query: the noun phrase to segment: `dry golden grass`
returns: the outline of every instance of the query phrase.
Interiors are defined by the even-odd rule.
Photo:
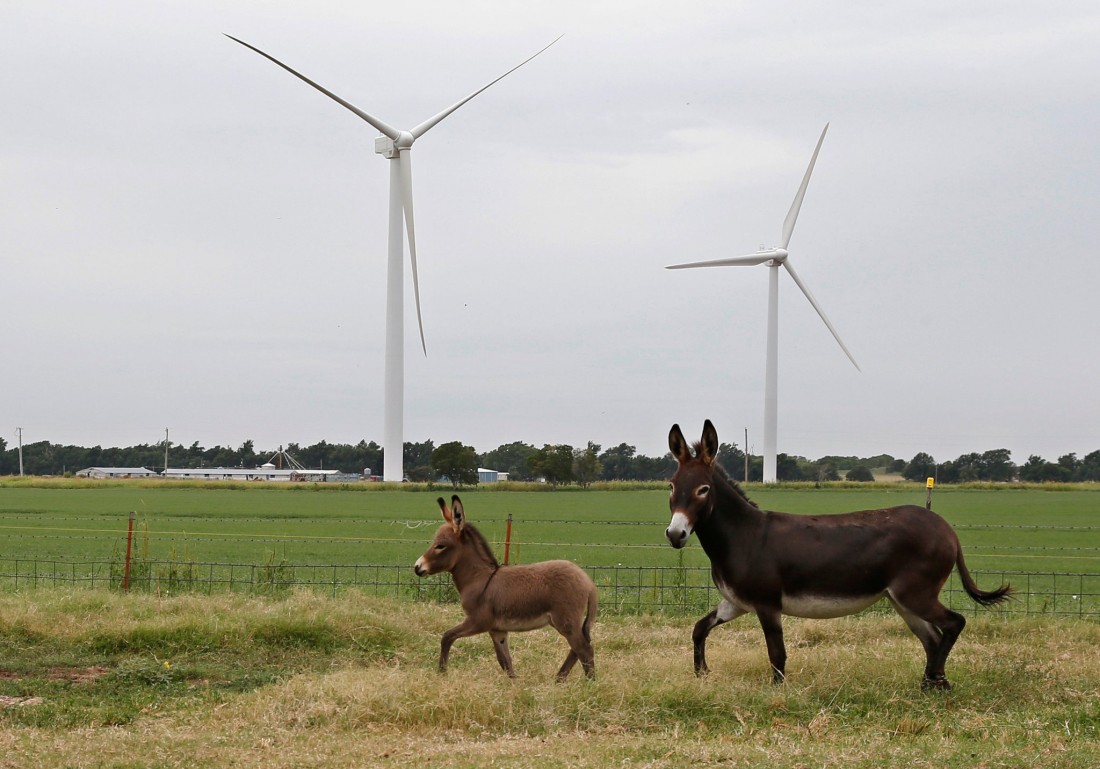
[[[246,648],[281,627],[322,628],[336,639],[328,649],[303,651],[292,646],[265,648],[264,660],[276,654],[283,673],[259,689],[179,703],[165,696],[124,726],[83,725],[72,728],[0,720],[0,767],[359,767],[689,767],[705,766],[754,767],[1088,767],[1100,765],[1100,624],[1077,621],[973,619],[947,667],[956,689],[949,693],[921,693],[922,654],[917,642],[897,617],[875,616],[826,621],[787,621],[788,682],[772,687],[761,632],[748,617],[713,632],[709,652],[712,674],[700,680],[691,673],[690,618],[602,618],[595,628],[598,680],[591,683],[576,674],[562,686],[552,680],[566,650],[563,640],[550,630],[511,636],[518,680],[510,681],[498,669],[487,637],[459,640],[447,675],[435,673],[439,634],[461,617],[457,607],[401,604],[355,595],[334,599],[301,593],[281,601],[225,597],[125,598],[104,593],[45,593],[0,597],[0,634],[15,628],[79,646],[90,638],[117,635],[183,638],[173,653],[187,657],[187,639],[220,637],[242,665],[254,664]]]

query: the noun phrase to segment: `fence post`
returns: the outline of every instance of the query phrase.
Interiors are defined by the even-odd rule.
[[[135,516],[135,512],[131,511],[129,515],[127,544],[125,560],[124,575],[123,590],[128,593],[131,567],[131,556],[133,527]]]
[[[512,515],[510,512],[507,517],[504,557],[504,566],[509,564],[512,525]]]

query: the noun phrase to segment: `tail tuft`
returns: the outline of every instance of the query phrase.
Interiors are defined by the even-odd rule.
[[[1009,584],[1004,583],[996,589],[991,591],[984,591],[979,588],[966,567],[961,547],[959,547],[957,556],[956,563],[964,589],[971,599],[980,605],[987,607],[994,606],[1008,600],[1012,597],[1013,589]]]

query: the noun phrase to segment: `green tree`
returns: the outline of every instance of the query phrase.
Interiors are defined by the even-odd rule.
[[[252,468],[258,465],[258,458],[255,449],[253,440],[247,439],[242,444],[238,452],[237,462],[240,467]]]
[[[421,443],[405,442],[403,446],[403,463],[404,473],[411,481],[432,481],[432,473],[431,458],[435,447],[432,439]]]
[[[545,444],[542,449],[537,450],[529,459],[530,470],[536,477],[540,477],[553,486],[560,484],[566,484],[572,481],[573,463],[573,447],[565,444],[555,445]]]
[[[733,478],[739,480],[744,480],[745,470],[745,453],[734,443],[721,443],[716,458],[720,466],[725,469],[728,475]]]
[[[1002,448],[983,452],[981,459],[981,471],[982,479],[997,482],[1006,482],[1011,481],[1015,478],[1017,469],[1014,463],[1012,463],[1010,450]]]
[[[598,457],[601,447],[589,441],[587,447],[583,449],[578,449],[573,452],[573,477],[581,487],[586,487],[599,477],[602,469]]]
[[[676,471],[677,463],[671,453],[666,453],[664,456],[657,458],[640,455],[635,458],[636,478],[640,480],[657,480],[666,481],[671,478]]]
[[[819,482],[834,481],[839,481],[840,477],[837,465],[831,461],[820,461],[811,466],[811,472],[815,474],[815,480]]]
[[[913,457],[906,466],[902,474],[905,479],[918,482],[923,482],[929,477],[936,477],[936,462],[932,456],[924,452],[920,452]]]
[[[633,480],[638,478],[637,470],[635,463],[636,447],[622,442],[617,446],[606,451],[599,455],[598,460],[602,469],[600,477],[604,480]]]
[[[1081,461],[1075,480],[1086,481],[1100,481],[1100,450],[1087,454]]]
[[[461,485],[476,485],[479,479],[478,474],[478,458],[474,448],[455,441],[442,444],[432,452],[431,465],[437,476],[448,478],[454,487]]]
[[[1050,462],[1037,455],[1030,455],[1026,463],[1019,468],[1019,476],[1022,481],[1034,483],[1069,481],[1070,477],[1069,469],[1061,465]]]
[[[847,481],[862,482],[873,482],[875,479],[873,473],[868,467],[862,466],[858,466],[851,469],[846,473],[845,478]]]
[[[791,456],[784,453],[778,453],[776,459],[776,471],[777,481],[796,481],[803,480],[803,475],[797,457]]]
[[[493,450],[482,455],[480,461],[482,467],[507,473],[510,480],[533,480],[533,475],[528,460],[536,451],[535,447],[520,441],[502,445]]]

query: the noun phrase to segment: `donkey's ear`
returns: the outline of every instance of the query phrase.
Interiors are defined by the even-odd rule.
[[[452,511],[448,506],[445,500],[441,496],[436,500],[442,512],[443,517],[446,522],[454,525],[454,521]]]
[[[712,463],[717,455],[719,448],[718,436],[715,428],[711,421],[707,419],[704,424],[701,440],[701,458],[708,464]]]
[[[466,519],[461,501],[457,495],[452,495],[452,514],[453,518],[452,523],[456,530],[461,531],[465,525]]]
[[[678,424],[674,424],[671,429],[669,435],[669,447],[671,452],[678,462],[682,464],[691,459],[691,457],[688,445]]]

